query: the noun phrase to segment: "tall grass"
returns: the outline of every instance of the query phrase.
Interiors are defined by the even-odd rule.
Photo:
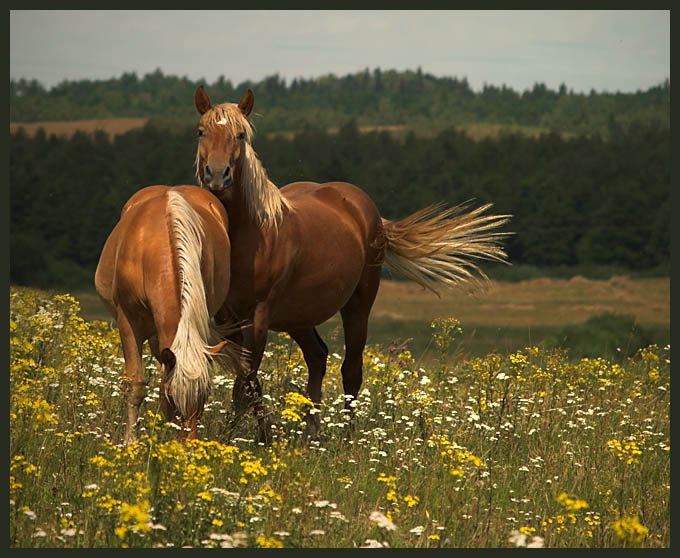
[[[424,369],[417,366],[408,347],[400,343],[365,350],[364,383],[351,420],[344,408],[339,353],[329,355],[319,439],[304,439],[306,367],[298,349],[285,335],[272,336],[259,372],[275,434],[271,447],[255,444],[256,421],[247,416],[229,439],[231,374],[215,368],[213,394],[201,422],[202,440],[179,445],[176,430],[160,416],[158,365],[145,354],[150,384],[139,421],[140,441],[123,447],[124,399],[121,378],[123,359],[116,331],[102,322],[84,322],[78,315],[78,303],[68,295],[49,296],[39,291],[10,289],[10,545],[14,547],[355,547],[359,546],[420,547],[668,547],[670,543],[670,346],[645,348],[619,364],[597,357],[570,362],[562,351],[531,347],[505,355],[497,353],[450,362],[461,333],[456,320],[437,320],[431,329],[440,360]]]

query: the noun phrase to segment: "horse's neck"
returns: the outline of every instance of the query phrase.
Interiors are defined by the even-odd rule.
[[[242,195],[239,184],[235,183],[230,188],[229,196],[223,195],[220,198],[229,218],[229,232],[230,238],[243,233],[248,230],[253,229],[256,225],[249,212],[249,209]]]
[[[237,219],[236,228],[250,228],[250,224],[259,227],[264,234],[276,230],[287,213],[291,208],[289,203],[282,195],[278,189],[268,178],[266,172],[259,161],[252,152],[243,167],[236,174],[230,197],[224,205],[231,218]]]
[[[251,210],[241,190],[241,185],[237,182],[232,185],[230,195],[220,197],[229,219],[229,236],[232,244],[240,242],[243,237],[250,239],[258,238],[262,240],[266,237],[271,236],[279,230],[282,221],[285,217],[285,210],[277,226],[263,227],[258,219],[254,218]]]

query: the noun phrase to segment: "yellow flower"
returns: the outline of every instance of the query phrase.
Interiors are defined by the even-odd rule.
[[[263,536],[259,536],[256,540],[257,545],[262,548],[283,548],[283,543],[275,538],[273,537],[266,538]]]
[[[520,532],[525,534],[525,535],[529,536],[533,535],[536,531],[535,527],[523,526],[519,528]]]
[[[111,511],[114,507],[119,505],[121,502],[118,500],[107,494],[105,494],[97,499],[97,506],[109,511]]]
[[[253,480],[257,480],[260,476],[266,476],[268,472],[266,468],[262,465],[260,457],[259,459],[253,460],[245,460],[241,461],[241,465],[243,472],[243,474],[240,479],[240,483],[247,484],[249,481],[248,476]]]
[[[378,476],[377,480],[380,482],[384,482],[385,483],[389,486],[394,486],[395,480],[396,482],[396,477],[392,475],[388,476],[381,472]]]
[[[106,467],[110,467],[114,464],[109,461],[104,458],[104,457],[98,455],[91,458],[90,457],[90,462],[94,465],[101,468]]]
[[[642,450],[635,440],[623,440],[621,441],[615,439],[607,441],[607,446],[611,453],[617,457],[621,461],[625,462],[626,464],[639,463],[638,456],[642,454]]]
[[[286,408],[282,410],[281,415],[286,419],[292,422],[297,422],[301,420],[301,418],[300,414],[295,411],[294,409]]]
[[[627,517],[624,517],[616,521],[611,526],[619,539],[625,542],[641,543],[648,534],[648,529],[639,523],[637,516],[631,516]]]
[[[210,492],[208,490],[204,490],[204,491],[198,493],[197,496],[199,498],[206,501],[211,501],[212,499]]]
[[[572,512],[582,509],[588,508],[588,504],[585,500],[570,498],[567,494],[563,492],[557,498],[557,502],[559,503],[569,511]]]
[[[297,392],[288,392],[285,396],[286,405],[297,408],[301,408],[305,406],[313,406],[313,402],[308,398],[302,394]]]
[[[9,480],[9,486],[10,494],[13,495],[18,489],[23,487],[22,483],[16,481],[15,477],[12,475],[10,475]]]
[[[288,392],[285,396],[285,400],[287,408],[283,409],[281,413],[283,417],[292,422],[297,422],[301,420],[302,414],[314,406],[313,402],[308,398],[302,394],[297,392]]]
[[[131,505],[126,503],[122,503],[119,513],[122,522],[134,530],[141,531],[148,531],[151,529],[150,522],[150,516],[149,511],[150,507],[148,501],[144,500],[137,504]]]
[[[406,495],[403,499],[409,508],[414,506],[418,504],[419,500],[419,497],[417,496]]]

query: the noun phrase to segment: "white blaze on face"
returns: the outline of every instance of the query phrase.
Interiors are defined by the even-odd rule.
[[[227,123],[227,121],[224,117],[215,123],[218,125],[226,125]]]

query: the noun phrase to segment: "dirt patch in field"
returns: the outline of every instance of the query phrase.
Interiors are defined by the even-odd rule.
[[[10,134],[16,133],[21,127],[29,137],[34,136],[38,129],[43,128],[48,136],[52,135],[69,138],[79,131],[89,134],[94,134],[95,131],[101,130],[111,136],[122,134],[134,129],[143,127],[148,122],[148,118],[119,118],[115,119],[101,119],[74,121],[42,122],[26,123],[10,123]]]

